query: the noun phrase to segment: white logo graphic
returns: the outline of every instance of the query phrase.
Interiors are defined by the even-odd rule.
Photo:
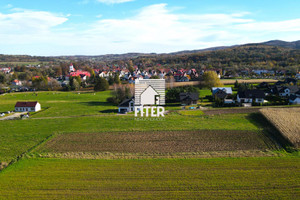
[[[165,108],[161,105],[165,105],[165,80],[163,79],[150,79],[152,80],[146,79],[148,80],[136,80],[135,85],[135,116],[137,117],[139,113],[141,117],[149,117],[149,113],[151,117],[164,117]]]

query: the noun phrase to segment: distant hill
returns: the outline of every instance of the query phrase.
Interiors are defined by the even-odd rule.
[[[157,53],[137,53],[115,54],[88,56],[83,55],[46,57],[38,56],[16,55],[6,55],[0,54],[0,66],[6,66],[6,63],[11,63],[13,66],[13,62],[49,62],[53,63],[79,62],[83,62],[87,64],[95,63],[96,65],[104,62],[108,64],[120,61],[125,61],[132,60],[136,64],[146,63],[153,66],[158,64],[167,65],[172,63],[176,65],[181,63],[184,65],[186,62],[193,63],[217,66],[231,66],[232,64],[241,65],[258,64],[270,62],[271,60],[276,61],[276,63],[282,66],[291,65],[297,65],[300,53],[300,41],[289,42],[278,40],[272,40],[267,42],[257,43],[253,43],[241,45],[227,46],[222,46],[196,50],[188,50],[169,53],[155,54]],[[294,62],[289,62],[290,58],[294,58]]]
[[[291,42],[288,42],[280,40],[273,40],[269,41],[260,43],[256,43],[248,44],[249,45],[266,45],[280,47],[294,49],[298,49],[299,51],[300,47],[300,40]]]
[[[173,55],[188,54],[193,53],[197,53],[207,51],[213,51],[226,49],[236,47],[242,46],[261,45],[265,45],[279,47],[294,49],[296,49],[300,50],[300,40],[292,42],[288,42],[280,40],[273,40],[269,41],[260,43],[252,43],[240,45],[226,46],[222,46],[209,48],[196,50],[190,50],[175,52],[169,54]]]

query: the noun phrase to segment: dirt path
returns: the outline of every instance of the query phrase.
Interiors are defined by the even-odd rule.
[[[19,113],[15,113],[6,117],[0,118],[0,120],[12,120],[18,118],[20,118],[20,115],[28,113],[26,112],[17,112]]]
[[[243,113],[253,113],[258,112],[260,111],[258,110],[262,108],[235,108],[233,109],[215,109],[207,110],[203,110],[204,113],[208,115],[224,114],[228,114]]]

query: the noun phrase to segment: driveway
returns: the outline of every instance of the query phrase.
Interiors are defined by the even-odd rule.
[[[13,113],[13,114],[6,117],[0,118],[0,120],[14,120],[12,119],[20,118],[20,115],[28,113],[26,112],[16,112],[18,113]]]

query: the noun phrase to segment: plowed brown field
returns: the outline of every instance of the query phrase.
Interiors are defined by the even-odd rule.
[[[298,148],[300,147],[300,108],[263,108],[265,109],[261,109],[261,113],[282,133],[282,135]]]
[[[58,153],[73,152],[101,152],[124,153],[153,153],[155,154],[191,152],[216,151],[249,150],[263,150],[276,148],[275,146],[268,137],[265,136],[262,132],[240,131],[216,131],[201,130],[197,131],[182,131],[136,132],[116,132],[94,133],[77,133],[57,135],[57,136],[40,147],[35,151],[40,152]]]

